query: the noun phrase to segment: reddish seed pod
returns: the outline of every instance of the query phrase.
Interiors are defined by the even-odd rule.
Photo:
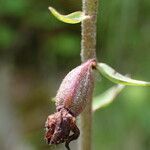
[[[77,126],[76,125],[75,118],[82,112],[89,100],[91,100],[93,92],[94,84],[94,77],[93,70],[96,66],[96,61],[95,59],[91,59],[77,67],[68,73],[65,78],[64,78],[56,95],[56,108],[57,112],[49,116],[48,116],[47,120],[45,124],[46,130],[45,139],[47,140],[48,144],[57,144],[65,142],[66,143],[65,145],[68,150],[70,150],[69,145],[69,143],[73,140],[77,139],[79,136],[80,132]],[[70,135],[70,131],[74,132],[72,133],[74,134]]]
[[[77,67],[67,74],[67,75],[63,80],[57,93],[56,98],[56,107],[57,111],[58,111],[63,108],[65,108],[76,117],[77,116],[82,112],[86,105],[86,104],[91,98],[93,92],[94,80],[93,69],[96,65],[96,63],[95,59],[91,59]]]

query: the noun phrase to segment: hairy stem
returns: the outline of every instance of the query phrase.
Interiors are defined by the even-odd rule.
[[[97,14],[98,0],[82,0],[82,9],[84,10],[82,10],[85,14],[86,15],[90,16],[90,18],[83,21],[81,25],[82,30],[82,34],[81,51],[81,59],[83,62],[91,58],[95,58],[96,56],[96,28]]]
[[[86,15],[90,16],[90,18],[83,21],[81,25],[82,32],[81,51],[81,58],[82,62],[83,62],[91,58],[96,58],[96,28],[97,16],[98,0],[82,0],[82,10],[85,14]],[[92,134],[91,130],[92,126],[92,112],[91,108],[92,104],[92,98],[91,96],[91,101],[87,104],[86,108],[80,117],[80,123],[81,133],[79,143],[79,150],[91,150],[92,146],[92,142],[91,144],[92,138]]]

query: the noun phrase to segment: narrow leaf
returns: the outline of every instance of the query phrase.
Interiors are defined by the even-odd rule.
[[[77,11],[67,15],[63,15],[61,14],[55,9],[51,7],[49,7],[49,9],[54,16],[59,20],[66,23],[73,24],[79,23],[85,19],[90,17],[85,15],[84,14],[82,11]]]
[[[56,98],[54,96],[51,100],[52,102],[56,102]]]
[[[141,86],[150,86],[150,82],[135,80],[130,78],[126,76],[124,76],[117,72],[112,68],[106,64],[104,63],[98,63],[97,68],[98,71],[100,71],[100,73],[111,81],[115,83],[126,85]]]
[[[107,106],[114,101],[114,100],[117,96],[123,89],[125,86],[123,85],[119,85],[119,84],[117,85],[112,87],[103,93],[93,99],[92,108],[93,111],[95,111],[103,107],[106,107]]]

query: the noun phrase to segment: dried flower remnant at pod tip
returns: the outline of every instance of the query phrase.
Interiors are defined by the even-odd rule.
[[[65,145],[68,150],[70,150],[69,145],[70,142],[78,138],[80,134],[80,132],[76,124],[76,118],[83,110],[88,102],[89,101],[91,100],[93,92],[94,86],[94,71],[92,70],[96,68],[96,60],[94,59],[90,59],[76,68],[69,72],[63,80],[60,86],[55,98],[56,102],[56,113],[49,115],[45,124],[46,131],[45,136],[45,138],[48,144],[57,144],[64,143],[65,141]]]

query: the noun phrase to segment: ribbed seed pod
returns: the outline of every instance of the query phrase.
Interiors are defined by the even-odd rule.
[[[56,98],[56,107],[57,111],[58,111],[63,108],[67,109],[75,117],[79,115],[85,107],[87,102],[91,99],[93,91],[94,85],[94,80],[93,69],[96,65],[96,63],[95,59],[91,59],[77,67],[67,74],[65,78],[63,80],[57,93]]]
[[[80,134],[80,132],[77,126],[76,127],[76,122],[75,120],[78,115],[82,112],[89,100],[91,100],[94,86],[94,77],[93,70],[96,66],[96,61],[95,59],[91,59],[77,67],[67,74],[67,75],[63,80],[58,91],[55,99],[56,101],[56,108],[57,112],[51,115],[49,115],[45,124],[46,131],[45,136],[46,141],[47,140],[48,144],[57,144],[65,142],[65,145],[68,150],[70,150],[69,145],[70,142],[78,138]]]

